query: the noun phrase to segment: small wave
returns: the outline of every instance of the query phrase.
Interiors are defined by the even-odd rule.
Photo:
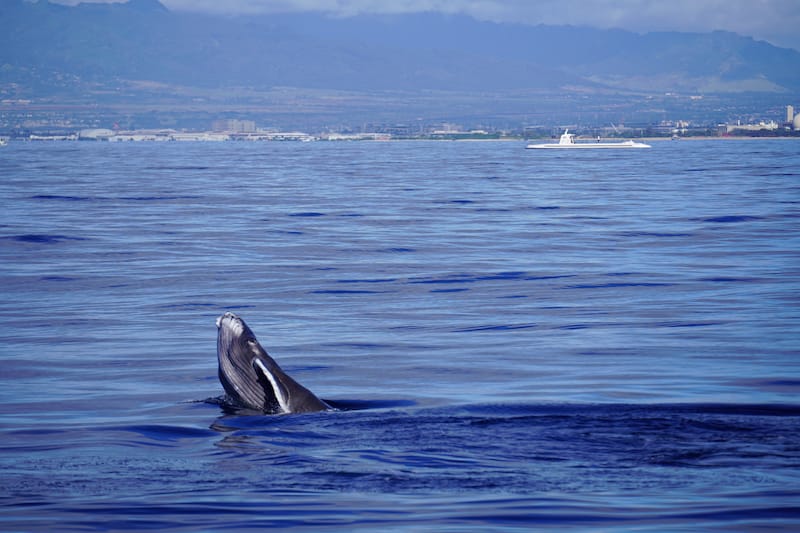
[[[706,218],[700,220],[704,222],[717,223],[735,223],[762,220],[764,217],[755,216],[733,215],[728,216],[722,216]]]
[[[674,285],[669,283],[649,282],[638,282],[618,283],[581,284],[571,285],[563,287],[565,289],[592,289],[615,288],[649,287],[666,287]]]
[[[736,380],[732,384],[736,386],[743,386],[765,391],[779,391],[796,393],[800,393],[800,379],[781,378],[776,377],[772,378],[747,378]]]
[[[327,343],[322,346],[326,346],[340,348],[345,348],[363,350],[371,350],[391,348],[395,345],[369,342],[334,342],[332,343]]]
[[[522,279],[529,281],[542,281],[559,279],[570,278],[577,276],[573,274],[565,274],[563,275],[556,275],[534,276],[527,276]]]
[[[67,241],[83,241],[88,239],[82,237],[78,237],[61,235],[35,234],[26,234],[24,235],[1,237],[0,238],[1,239],[11,240],[19,242],[37,244],[55,244]]]
[[[132,196],[120,197],[120,200],[127,201],[143,202],[160,201],[168,201],[190,199],[196,199],[201,197],[195,196],[187,196],[167,195],[162,196]]]
[[[345,279],[337,280],[338,283],[347,283],[345,284],[354,283],[392,283],[398,280],[395,278],[380,278],[376,279]]]
[[[523,279],[528,273],[521,271],[509,271],[507,272],[500,272],[496,274],[493,274],[477,276],[474,279],[477,281],[499,281],[501,280],[506,281]]]
[[[523,279],[526,274],[525,272],[502,272],[494,274],[454,274],[446,276],[429,278],[422,278],[409,280],[409,284],[440,284],[463,283],[474,283],[482,281],[495,281],[508,280]]]
[[[341,295],[372,294],[379,294],[385,291],[358,290],[346,290],[323,289],[319,290],[310,291],[310,294],[320,294]]]
[[[201,170],[208,170],[212,167],[208,166],[176,165],[178,166],[151,166],[143,168],[146,170],[194,170],[192,171]]]
[[[90,201],[96,198],[82,196],[60,195],[35,195],[31,197],[31,199],[42,200],[72,201]]]
[[[42,276],[39,281],[67,282],[74,281],[79,279],[75,277],[63,276],[54,275],[50,276]]]
[[[452,330],[457,333],[470,332],[499,331],[506,331],[535,328],[539,325],[533,323],[527,324],[510,324],[488,325]]]
[[[411,400],[404,400],[398,399],[388,400],[367,400],[339,399],[333,400],[325,399],[324,401],[334,408],[341,411],[357,411],[401,408],[410,407],[414,407],[418,404]]]
[[[678,232],[674,233],[666,232],[657,232],[637,231],[621,232],[620,234],[621,236],[628,237],[646,237],[665,238],[692,237],[692,233],[682,233]]]
[[[218,304],[198,302],[194,303],[185,303],[165,304],[158,307],[164,309],[196,309],[211,308],[215,308],[219,307]]]
[[[557,329],[570,331],[575,330],[579,330],[588,329],[592,327],[591,325],[587,324],[567,324],[569,325],[559,326]]]
[[[738,278],[732,277],[719,276],[715,277],[702,278],[700,281],[714,283],[746,283],[757,282],[761,280],[754,278]]]
[[[699,322],[681,322],[672,321],[668,322],[662,322],[654,324],[659,327],[676,328],[688,328],[707,327],[719,325],[722,323],[720,322],[705,321]]]
[[[449,289],[433,289],[429,292],[432,293],[450,293],[467,292],[471,289],[465,288],[451,288]]]
[[[213,430],[185,426],[163,425],[130,425],[128,426],[118,426],[103,428],[106,431],[115,431],[132,433],[139,435],[151,443],[155,442],[168,443],[178,443],[184,440],[189,439],[198,438],[203,439],[216,434]]]

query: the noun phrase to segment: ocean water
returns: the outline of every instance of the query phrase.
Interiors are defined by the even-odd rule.
[[[800,144],[795,140],[659,141],[649,150],[590,153],[527,151],[519,142],[201,143],[12,143],[0,149],[0,525],[3,531],[135,529],[182,531],[281,528],[439,531],[548,529],[662,531],[800,529]],[[212,400],[223,393],[216,375],[216,317],[229,310],[241,315],[285,371],[341,410],[304,415],[246,416],[228,412]]]

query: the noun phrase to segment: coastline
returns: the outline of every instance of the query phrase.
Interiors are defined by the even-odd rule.
[[[498,137],[464,137],[456,136],[448,137],[436,136],[394,137],[387,134],[378,134],[368,133],[345,136],[337,135],[316,135],[297,132],[256,135],[249,137],[229,133],[209,132],[192,132],[164,134],[145,131],[143,132],[125,132],[120,134],[97,137],[86,137],[76,133],[63,135],[40,135],[32,134],[28,137],[0,136],[7,144],[13,142],[62,142],[66,141],[127,143],[134,142],[243,142],[247,143],[258,142],[394,142],[400,141],[447,142],[530,142],[552,140],[556,137],[528,137],[520,136]],[[800,135],[790,136],[698,136],[676,137],[653,136],[641,137],[637,136],[623,137],[599,137],[602,142],[618,142],[630,140],[649,142],[704,141],[800,140]],[[598,137],[577,137],[577,141],[585,143],[594,142]]]

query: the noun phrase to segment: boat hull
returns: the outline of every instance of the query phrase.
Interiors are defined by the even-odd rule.
[[[527,149],[555,149],[562,150],[583,149],[627,149],[648,148],[652,147],[647,144],[630,141],[625,142],[615,143],[577,143],[565,144],[555,143],[533,144],[526,146]]]

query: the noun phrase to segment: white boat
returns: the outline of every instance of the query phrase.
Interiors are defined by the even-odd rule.
[[[7,144],[7,140],[4,138],[0,137],[0,146],[5,146]]]
[[[629,140],[620,142],[600,142],[599,137],[597,142],[589,142],[575,143],[574,134],[569,134],[567,129],[561,136],[558,143],[531,144],[525,147],[528,149],[603,149],[626,148],[650,148],[650,145]]]

